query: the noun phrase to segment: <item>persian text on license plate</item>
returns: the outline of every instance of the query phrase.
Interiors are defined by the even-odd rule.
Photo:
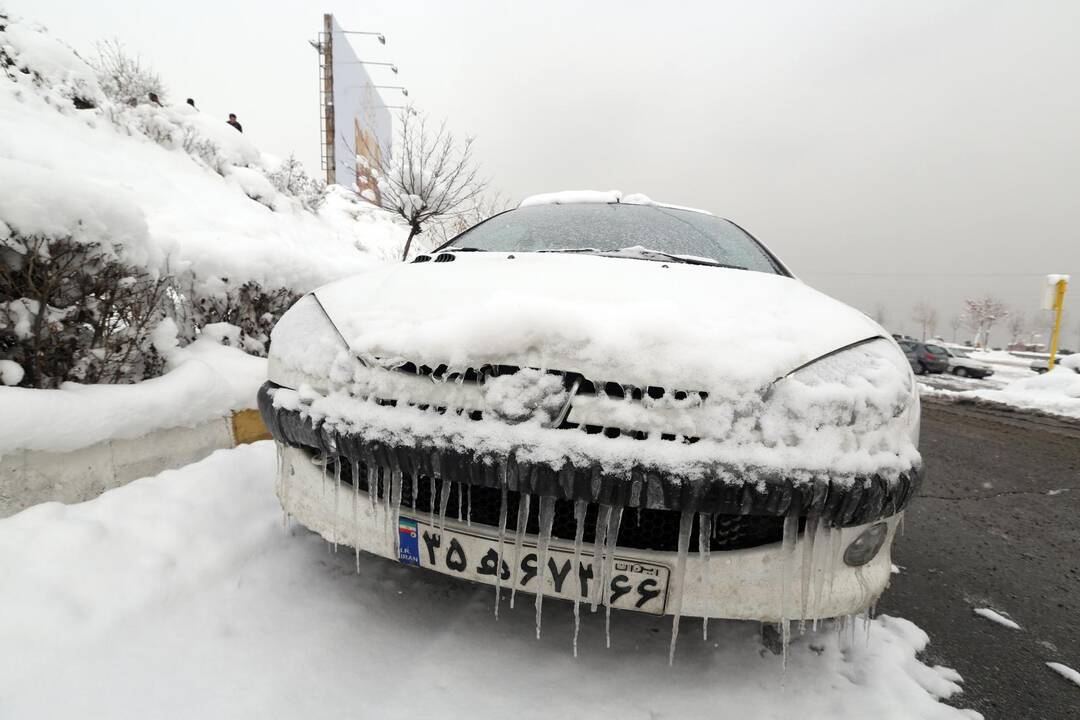
[[[535,542],[523,541],[515,578],[510,579],[515,549],[512,535],[504,539],[501,564],[498,539],[476,532],[446,529],[442,531],[423,521],[401,516],[399,523],[399,562],[494,585],[496,568],[500,564],[502,587],[509,589],[516,584],[518,590],[533,593],[537,591],[538,553]],[[665,610],[669,568],[663,565],[616,555],[609,585],[609,599],[611,607],[660,614]],[[583,546],[579,566],[574,569],[574,551],[549,546],[546,566],[544,595],[592,602],[601,568],[592,560],[592,545]]]

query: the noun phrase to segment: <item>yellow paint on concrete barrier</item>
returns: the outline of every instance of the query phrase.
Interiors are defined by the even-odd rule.
[[[236,445],[251,443],[262,440],[271,439],[271,435],[264,423],[258,410],[252,409],[246,409],[233,413],[231,421],[233,438]]]

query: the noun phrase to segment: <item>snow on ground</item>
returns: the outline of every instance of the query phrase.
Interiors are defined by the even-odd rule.
[[[971,350],[970,358],[992,365],[995,375],[980,379],[959,377],[949,374],[926,375],[919,378],[919,390],[923,396],[952,401],[988,402],[1080,419],[1080,374],[1075,371],[1080,364],[1080,355],[1060,357],[1059,366],[1052,372],[1039,375],[1030,369],[1031,359],[1017,356],[1005,351],[985,351]]]
[[[1080,686],[1080,672],[1060,663],[1052,662],[1047,662],[1046,665],[1061,676],[1079,686]]]
[[[1021,626],[1011,619],[989,608],[977,608],[973,610],[975,614],[1001,625],[1014,630],[1022,630]]]
[[[354,556],[344,549],[334,554],[322,539],[296,526],[286,534],[273,490],[274,448],[269,442],[218,452],[200,463],[135,482],[80,505],[42,504],[0,522],[0,689],[5,715],[12,717],[63,717],[77,707],[80,718],[304,717],[453,718],[711,717],[948,718],[979,717],[938,702],[960,691],[956,671],[924,665],[917,657],[928,637],[907,620],[882,616],[871,624],[868,640],[859,626],[851,643],[830,630],[795,638],[783,673],[781,658],[761,649],[755,623],[711,623],[708,643],[686,628],[673,669],[667,663],[670,620],[616,611],[612,617],[613,649],[605,650],[603,616],[584,615],[579,660],[571,658],[572,612],[568,603],[545,602],[544,635],[535,640],[533,603],[524,602],[493,620],[493,591],[363,554],[356,572]]]
[[[202,337],[184,348],[174,348],[168,352],[169,373],[133,385],[89,385],[66,383],[56,390],[0,387],[0,455],[19,449],[29,450],[70,451],[110,439],[135,438],[165,427],[194,426],[213,418],[225,416],[235,410],[255,407],[257,389],[266,377],[266,360],[220,344],[212,337]]]

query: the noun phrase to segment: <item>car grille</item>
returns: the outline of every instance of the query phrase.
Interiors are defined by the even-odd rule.
[[[675,552],[677,548],[680,512],[642,508],[625,508],[616,545],[627,548]],[[745,549],[782,541],[783,517],[740,515],[713,515],[713,534],[710,544],[710,551],[725,551]],[[448,518],[471,522],[498,531],[501,495],[498,488],[450,483],[446,514]],[[433,488],[436,501],[434,511],[437,516],[443,482],[436,480],[434,487],[429,476],[418,476],[414,503],[412,479],[403,479],[401,505],[403,513],[407,507],[422,515],[430,515],[433,511]],[[552,537],[573,542],[576,530],[573,501],[556,498]],[[518,506],[522,495],[515,491],[507,491],[507,531],[515,533]],[[584,543],[592,543],[599,504],[588,502],[583,533]],[[526,530],[530,534],[539,534],[538,510],[535,501],[531,508]],[[340,464],[340,482],[351,486],[353,482],[353,466],[346,462]],[[359,463],[359,489],[368,492],[368,473],[363,463]],[[377,497],[385,500],[386,479],[383,475],[378,487]],[[328,478],[335,478],[338,468],[332,459],[328,466]],[[690,539],[690,551],[698,551],[698,539],[696,531]],[[317,451],[306,449],[314,458]]]

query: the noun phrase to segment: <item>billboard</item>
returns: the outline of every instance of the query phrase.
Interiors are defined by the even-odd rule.
[[[326,113],[332,118],[333,140],[327,139],[327,145],[332,146],[332,153],[327,153],[333,161],[328,173],[334,182],[350,188],[355,183],[359,191],[369,200],[376,201],[378,192],[372,177],[372,169],[378,167],[384,154],[390,151],[392,139],[392,116],[361,60],[366,58],[359,57],[350,44],[347,35],[331,14],[324,17],[324,41],[329,47],[329,67],[324,69],[324,86],[329,85],[329,106]]]

